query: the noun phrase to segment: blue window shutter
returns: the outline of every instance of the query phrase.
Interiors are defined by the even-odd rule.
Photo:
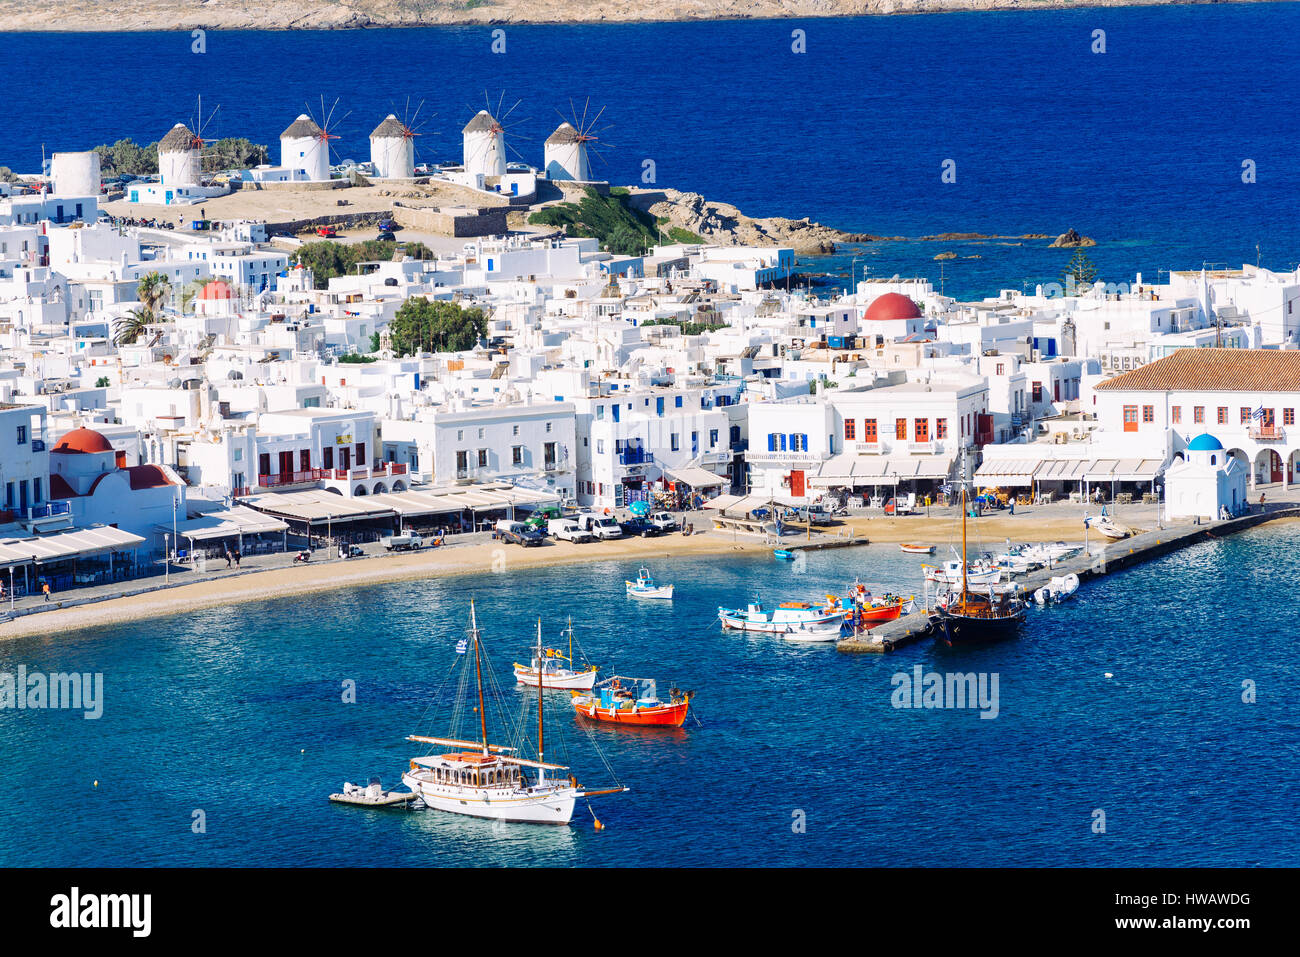
[[[776,433],[768,433],[768,451],[776,451]]]

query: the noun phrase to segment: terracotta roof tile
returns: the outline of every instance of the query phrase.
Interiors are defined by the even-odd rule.
[[[1300,392],[1300,351],[1214,348],[1184,348],[1166,357],[1098,383],[1095,389],[1107,391],[1203,391]]]

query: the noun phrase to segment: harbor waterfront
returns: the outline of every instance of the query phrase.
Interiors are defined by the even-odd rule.
[[[627,600],[623,582],[636,563],[617,562],[403,582],[320,594],[307,614],[294,598],[238,604],[143,622],[0,643],[0,671],[105,672],[103,715],[95,722],[69,711],[0,710],[0,727],[10,756],[0,767],[0,863],[11,865],[361,866],[372,865],[1066,865],[1294,865],[1299,861],[1290,821],[1297,773],[1295,690],[1298,675],[1288,616],[1290,585],[1300,571],[1300,523],[1285,521],[1193,546],[1135,570],[1089,582],[1072,603],[1031,611],[1021,639],[975,648],[917,644],[887,656],[848,656],[767,636],[723,635],[712,620],[716,604],[760,593],[773,599],[840,589],[853,578],[897,590],[918,588],[920,559],[887,544],[810,553],[802,575],[762,555],[684,559],[670,564],[679,591],[670,604]],[[699,724],[679,730],[593,728],[594,738],[631,791],[598,808],[607,829],[594,832],[584,806],[570,828],[507,827],[435,813],[336,807],[324,795],[373,774],[395,788],[411,747],[403,740],[453,661],[470,597],[475,599],[496,654],[490,665],[501,678],[533,642],[536,615],[555,642],[572,613],[590,660],[624,673],[653,673],[694,691]],[[981,720],[979,710],[895,708],[893,678],[918,666],[927,672],[999,675],[997,720]],[[583,733],[569,719],[550,721],[580,765],[594,761]],[[525,721],[536,703],[530,692],[510,690]],[[701,786],[726,800],[687,801]],[[1106,834],[1091,829],[1095,809],[1106,812]],[[192,832],[195,811],[203,811],[206,833]],[[342,703],[348,681],[355,682],[356,704]],[[1253,703],[1243,702],[1243,682],[1257,689]]]

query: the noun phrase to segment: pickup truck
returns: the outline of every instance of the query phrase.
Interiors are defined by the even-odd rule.
[[[571,518],[563,518],[559,519],[550,519],[547,524],[547,533],[554,539],[572,542],[588,542],[593,540],[592,534],[580,527],[577,521]]]
[[[814,525],[825,525],[832,523],[832,515],[826,508],[820,505],[809,505],[806,510],[807,519]]]
[[[493,538],[508,543],[528,547],[541,545],[545,540],[545,534],[540,530],[517,521],[501,520],[495,526],[493,532]]]
[[[402,550],[413,550],[423,547],[423,539],[421,535],[415,532],[407,532],[401,534],[388,536],[381,538],[380,543],[387,551]]]
[[[603,540],[609,540],[621,538],[623,534],[618,522],[612,517],[590,513],[581,513],[574,518],[580,528],[589,533],[594,537]]]
[[[633,517],[619,524],[623,534],[628,536],[653,537],[665,534],[665,530],[644,517]]]

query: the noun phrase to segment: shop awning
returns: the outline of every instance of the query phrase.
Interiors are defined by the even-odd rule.
[[[96,526],[90,528],[62,532],[41,537],[0,539],[0,565],[7,566],[30,564],[33,560],[48,563],[133,548],[145,542],[143,537],[109,526]]]
[[[665,474],[674,480],[682,482],[693,488],[705,488],[720,487],[725,484],[729,484],[729,480],[718,476],[701,467],[682,467],[680,468],[665,468]]]
[[[1163,461],[1156,459],[1126,459],[1118,462],[1113,476],[1115,480],[1124,481],[1144,481],[1148,482],[1154,480],[1163,468]]]
[[[301,491],[284,493],[269,493],[255,496],[242,500],[245,504],[259,511],[290,520],[306,522],[310,524],[345,523],[351,521],[394,516],[394,511],[381,502],[372,502],[373,496],[363,496],[352,498],[326,491]]]
[[[1086,481],[1112,481],[1115,477],[1115,472],[1120,460],[1114,459],[1097,459],[1090,462],[1082,476]]]
[[[175,527],[177,538],[195,541],[205,541],[214,539],[285,531],[289,527],[284,521],[245,506],[235,506],[234,508],[214,512],[178,523]],[[172,525],[158,524],[157,528],[164,532],[172,532]]]
[[[952,468],[953,457],[942,455],[918,455],[909,457],[907,461],[914,464],[912,474],[904,477],[901,468],[899,472],[900,478],[908,477],[916,479],[948,479]]]
[[[1043,462],[1041,466],[1033,477],[1036,482],[1040,483],[1048,481],[1076,481],[1081,480],[1090,460],[1082,459],[1070,459],[1068,460],[1056,460]]]
[[[984,486],[1028,487],[1032,486],[1035,474],[1043,460],[1036,459],[1001,459],[987,460],[975,471],[974,480],[977,485]]]

